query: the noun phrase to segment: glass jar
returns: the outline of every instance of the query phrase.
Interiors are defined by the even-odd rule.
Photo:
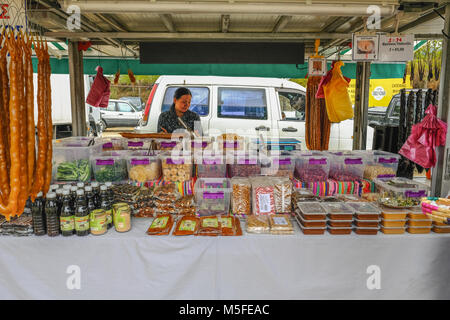
[[[107,231],[107,213],[102,209],[94,209],[90,214],[90,228],[91,234],[96,235],[101,235],[106,233]]]
[[[125,203],[118,203],[113,206],[113,220],[115,228],[117,232],[126,232],[130,230],[131,228],[131,210],[129,205]]]

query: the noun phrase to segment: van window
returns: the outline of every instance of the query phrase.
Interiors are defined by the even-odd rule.
[[[231,118],[254,119],[264,120],[268,119],[266,96],[264,89],[231,88],[218,88],[218,118]]]
[[[131,112],[133,111],[131,106],[129,104],[122,102],[118,102],[118,111],[121,112]]]
[[[192,95],[191,104],[189,110],[193,111],[201,116],[207,116],[209,113],[209,88],[203,87],[186,87],[191,91]],[[175,92],[179,87],[168,87],[165,93],[162,107],[161,112],[169,111],[172,104]]]
[[[111,102],[111,100],[108,104],[107,111],[116,111],[116,104],[115,102]]]
[[[278,91],[278,94],[281,108],[281,112],[284,113],[285,117],[282,117],[282,120],[290,121],[294,120],[301,121],[305,121],[305,100],[306,100],[305,96],[302,92],[286,91]]]

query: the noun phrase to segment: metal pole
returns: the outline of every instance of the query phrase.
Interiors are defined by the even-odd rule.
[[[86,123],[86,118],[85,103],[84,99],[85,95],[84,90],[83,63],[83,52],[78,50],[78,42],[69,41],[68,49],[69,57],[70,88],[71,99],[72,129],[72,136],[85,136],[87,132]]]
[[[447,130],[446,146],[437,147],[436,150],[437,161],[436,165],[432,170],[431,196],[437,196],[446,197],[450,189],[450,161],[449,157],[450,141],[450,130]],[[444,36],[442,50],[442,60],[439,93],[438,109],[437,116],[446,123],[450,123],[450,53],[450,43],[448,38]],[[445,19],[444,32],[448,35],[450,35],[450,4],[447,4],[445,10]]]
[[[353,145],[353,150],[365,150],[366,148],[367,135],[368,111],[369,92],[370,76],[370,62],[357,62],[356,73],[355,98],[354,115],[354,122]]]

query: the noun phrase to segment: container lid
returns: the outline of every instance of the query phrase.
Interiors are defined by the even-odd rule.
[[[389,214],[401,214],[408,213],[409,211],[409,209],[391,208],[381,205],[379,207],[382,213]]]
[[[92,191],[92,187],[90,186],[86,186],[85,189],[86,192],[91,192]]]
[[[417,229],[431,229],[432,226],[409,226],[406,228]]]
[[[78,182],[77,185],[78,188],[83,188],[84,187],[84,183],[82,182]]]
[[[320,205],[326,210],[328,214],[335,214],[339,215],[340,214],[345,215],[352,214],[354,213],[354,209],[344,203],[338,202],[322,202]]]
[[[394,230],[397,229],[401,229],[405,230],[407,228],[405,227],[388,227],[381,225],[380,227],[383,229],[390,229]]]
[[[313,214],[322,215],[327,213],[325,209],[318,203],[320,202],[302,202],[297,204],[298,208],[302,214]]]
[[[377,186],[393,192],[404,192],[406,197],[421,197],[426,196],[426,191],[428,191],[429,187],[422,183],[413,180],[400,177],[396,177],[394,178],[388,178],[384,179],[376,178],[375,177],[374,182]]]
[[[107,186],[106,185],[102,185],[100,188],[101,191],[106,191],[107,190]]]
[[[430,217],[429,219],[409,219],[409,221],[418,222],[430,222],[432,221]]]
[[[76,192],[77,196],[84,195],[84,190],[80,189],[79,188]]]
[[[433,227],[436,228],[450,229],[450,225],[443,226],[439,225],[437,225],[433,224]]]
[[[346,204],[353,208],[356,214],[378,214],[381,212],[379,208],[369,203],[365,202],[347,202]]]
[[[78,187],[76,186],[72,186],[70,189],[71,192],[79,190],[78,189]]]
[[[352,227],[333,227],[329,225],[327,227],[328,229],[337,230],[352,230]]]
[[[379,227],[361,227],[355,226],[354,228],[358,230],[379,230]]]
[[[99,182],[92,182],[91,185],[92,188],[98,188],[99,186]]]
[[[408,208],[409,213],[413,213],[416,214],[421,213],[423,214],[422,208],[419,204],[419,206],[415,206],[409,209]]]
[[[56,198],[56,193],[52,192],[48,192],[50,193],[47,193],[46,198],[48,199],[52,199]]]
[[[112,182],[105,182],[105,186],[110,187],[112,186]]]
[[[350,223],[348,222],[352,223],[353,222],[353,218],[352,220],[337,220],[329,219],[328,222],[332,222],[343,223]]]
[[[63,189],[66,190],[70,190],[72,186],[67,184],[63,186]]]
[[[69,190],[66,189],[62,191],[63,196],[66,196],[70,194]]]

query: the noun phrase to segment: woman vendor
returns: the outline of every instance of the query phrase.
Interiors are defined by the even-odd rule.
[[[186,125],[188,129],[201,135],[201,127],[200,118],[198,114],[189,110],[191,102],[192,94],[190,90],[184,87],[181,87],[176,90],[174,94],[173,103],[169,111],[164,112],[160,114],[158,121],[158,133],[162,132],[167,133],[172,133],[178,129],[186,129],[182,123]],[[179,117],[181,120],[180,122]]]

